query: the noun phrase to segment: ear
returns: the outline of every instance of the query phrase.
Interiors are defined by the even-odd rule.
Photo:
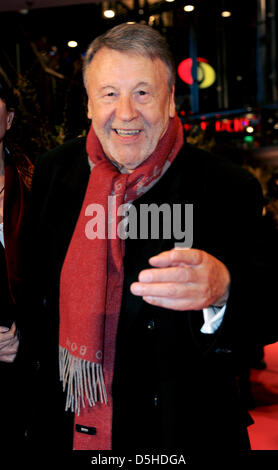
[[[92,111],[92,104],[90,100],[90,98],[88,99],[87,112],[87,117],[90,119],[92,119],[93,114]]]
[[[175,86],[173,85],[171,90],[170,93],[170,98],[169,113],[169,117],[172,118],[174,117],[176,113],[175,96]]]
[[[8,111],[7,116],[7,129],[8,131],[11,127],[13,121],[14,115],[15,114],[14,111]]]

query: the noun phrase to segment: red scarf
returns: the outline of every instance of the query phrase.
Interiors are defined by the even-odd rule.
[[[183,133],[181,121],[175,116],[170,122],[168,130],[158,144],[154,153],[130,174],[121,174],[118,170],[106,157],[92,126],[87,137],[87,151],[92,169],[81,211],[68,250],[61,273],[60,290],[60,372],[64,387],[68,389],[66,407],[75,412],[74,450],[111,450],[112,412],[112,385],[115,355],[116,336],[121,303],[124,274],[123,270],[124,242],[118,235],[114,237],[115,229],[122,218],[117,215],[117,210],[121,204],[133,201],[157,182],[173,161],[183,144]],[[99,208],[97,215],[103,215],[98,226],[98,237],[92,239],[92,224],[97,221],[95,208]],[[108,208],[108,198],[113,195],[114,206]],[[99,232],[100,227],[103,233]]]

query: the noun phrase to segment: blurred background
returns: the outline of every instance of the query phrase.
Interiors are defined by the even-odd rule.
[[[166,37],[174,54],[177,68],[176,99],[178,112],[183,122],[189,142],[219,153],[241,165],[247,166],[260,180],[266,195],[268,181],[278,167],[278,94],[277,61],[277,26],[278,6],[276,0],[173,0],[166,1],[146,0],[97,1],[87,0],[0,0],[0,78],[5,80],[16,94],[18,103],[13,137],[33,161],[41,153],[73,137],[86,134],[89,124],[86,115],[86,95],[83,88],[81,72],[83,56],[89,43],[97,36],[118,23],[133,21],[148,24],[157,29]]]

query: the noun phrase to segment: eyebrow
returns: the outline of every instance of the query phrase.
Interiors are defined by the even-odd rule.
[[[151,87],[149,88],[153,88],[153,87],[150,83],[143,81],[142,81],[135,85],[136,86],[132,89],[135,89],[139,87],[146,86]],[[100,91],[104,91],[105,89],[114,88],[112,89],[116,89],[119,88],[115,85],[111,84],[109,85],[105,85],[100,88]]]
[[[100,91],[104,91],[105,89],[112,88],[117,88],[115,86],[111,85],[104,85],[106,86],[102,86],[100,89]]]
[[[142,86],[148,86],[152,87],[152,85],[150,83],[142,81],[143,82],[139,82],[135,87],[136,88]]]

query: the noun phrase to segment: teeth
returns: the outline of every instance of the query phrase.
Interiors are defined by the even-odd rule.
[[[115,129],[115,131],[118,135],[123,136],[131,136],[139,134],[140,130],[129,130]]]

